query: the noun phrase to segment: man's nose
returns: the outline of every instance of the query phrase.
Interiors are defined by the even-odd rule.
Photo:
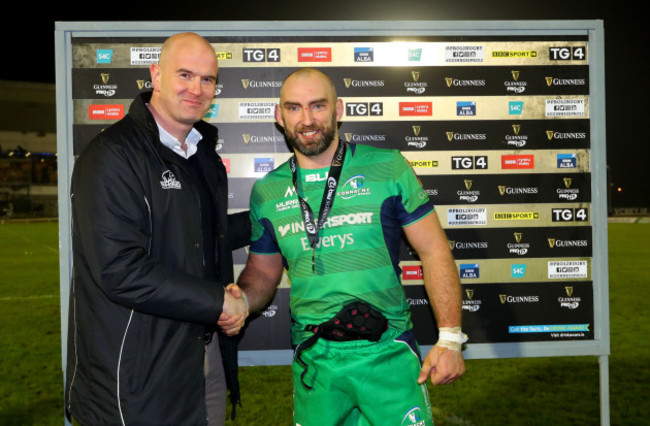
[[[198,95],[201,93],[201,79],[199,78],[192,78],[189,84],[188,90],[193,94]]]
[[[302,109],[302,121],[303,125],[308,126],[309,126],[313,123],[312,113],[311,109],[308,107]]]

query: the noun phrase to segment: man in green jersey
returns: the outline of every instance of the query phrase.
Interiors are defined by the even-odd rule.
[[[459,278],[447,239],[429,199],[407,161],[398,151],[345,143],[339,139],[337,124],[343,113],[343,103],[337,97],[331,80],[321,71],[305,68],[292,73],[284,82],[275,115],[295,153],[294,157],[255,183],[251,196],[252,233],[249,260],[238,281],[248,301],[251,312],[263,309],[271,301],[285,268],[291,284],[292,341],[297,350],[293,365],[294,389],[294,424],[299,425],[432,425],[433,421],[425,382],[430,375],[433,385],[450,383],[466,371],[460,347],[467,337],[461,332],[461,294]],[[439,329],[439,339],[421,363],[419,349],[413,335],[409,307],[401,282],[398,254],[402,230],[422,261],[425,286]]]

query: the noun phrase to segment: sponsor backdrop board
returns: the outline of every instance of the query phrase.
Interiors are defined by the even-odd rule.
[[[220,129],[218,151],[228,168],[231,211],[246,209],[252,184],[292,155],[273,116],[283,78],[300,66],[320,67],[330,75],[345,106],[339,134],[346,141],[400,150],[412,165],[437,209],[457,264],[463,291],[463,325],[470,338],[464,356],[470,358],[609,354],[604,86],[604,35],[601,21],[453,22],[222,22],[56,23],[58,132],[60,185],[62,343],[65,352],[70,261],[69,181],[75,158],[93,136],[125,115],[134,96],[151,87],[148,65],[157,61],[163,40],[173,33],[190,30],[200,33],[212,43],[221,64],[213,106],[204,119]],[[241,342],[241,365],[290,364],[292,356],[288,305],[290,285],[285,276],[270,307],[250,323]],[[400,253],[403,284],[412,309],[417,337],[425,350],[437,340],[437,330],[422,284],[422,271],[416,255],[404,241]],[[248,253],[242,249],[235,253],[236,273],[242,269]],[[283,208],[292,208],[295,201],[290,193]]]

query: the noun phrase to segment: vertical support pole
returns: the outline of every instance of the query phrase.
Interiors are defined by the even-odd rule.
[[[600,402],[601,422],[601,426],[610,426],[610,417],[609,394],[609,379],[608,356],[604,355],[599,357],[600,383]]]

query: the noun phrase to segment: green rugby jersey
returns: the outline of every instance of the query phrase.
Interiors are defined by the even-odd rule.
[[[284,163],[255,183],[252,190],[250,211],[253,228],[250,251],[257,254],[270,254],[281,253],[291,285],[290,306],[293,321],[292,342],[298,345],[313,333],[303,331],[307,324],[319,324],[331,318],[347,303],[355,299],[362,299],[381,311],[388,319],[391,327],[404,332],[412,327],[409,308],[401,282],[398,261],[401,227],[414,223],[433,211],[433,207],[410,165],[398,150],[381,149],[362,145],[350,144],[347,150],[332,210],[319,232],[320,239],[315,252],[315,272],[312,265],[312,252],[301,215],[300,205],[293,184],[289,162]],[[329,167],[321,169],[298,169],[298,191],[310,206],[317,221]]]

